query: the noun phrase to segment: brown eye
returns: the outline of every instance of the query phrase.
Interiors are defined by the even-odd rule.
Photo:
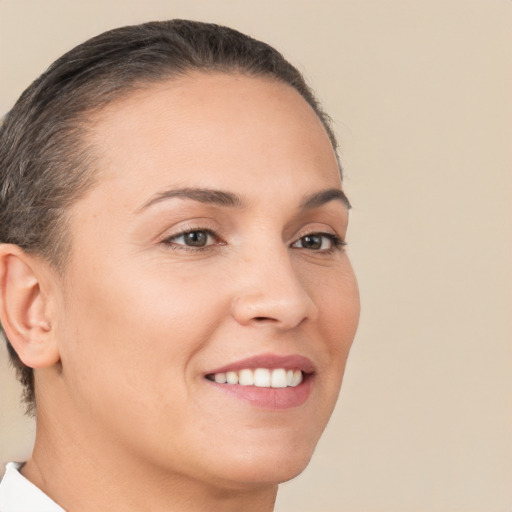
[[[330,233],[312,233],[299,238],[296,242],[292,244],[292,247],[302,249],[327,253],[336,249],[341,248],[346,244],[335,235]]]
[[[204,231],[194,231],[183,234],[184,244],[188,246],[195,247],[203,247],[207,244],[208,240],[208,234]]]
[[[307,249],[318,250],[322,248],[323,239],[322,235],[316,234],[311,234],[313,235],[308,235],[301,238],[300,241],[301,247]]]
[[[216,235],[209,230],[199,229],[180,233],[168,238],[163,241],[165,245],[178,248],[181,246],[187,248],[194,248],[199,249],[208,247],[216,242]]]

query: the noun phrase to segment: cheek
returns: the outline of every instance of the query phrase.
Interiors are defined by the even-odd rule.
[[[62,373],[68,393],[75,407],[88,413],[95,420],[87,428],[132,448],[142,456],[145,452],[158,453],[163,450],[163,457],[171,453],[179,453],[179,443],[199,429],[200,425],[195,414],[193,393],[197,390],[195,355],[207,345],[223,316],[223,304],[214,286],[203,287],[204,280],[177,279],[172,273],[163,273],[157,279],[149,273],[139,279],[120,279],[120,273],[111,271],[105,288],[102,278],[76,279],[74,290],[64,309],[66,330],[64,334],[62,357]]]
[[[360,310],[360,300],[358,287],[356,279],[348,260],[345,256],[339,268],[333,268],[331,272],[326,272],[321,275],[317,275],[309,273],[307,278],[308,282],[307,287],[314,301],[318,308],[319,316],[317,324],[333,353],[346,354],[350,348],[358,326]]]
[[[222,318],[222,305],[214,286],[203,286],[204,282],[176,277],[176,272],[161,273],[154,275],[150,272],[127,272],[128,278],[118,270],[110,269],[103,277],[97,273],[94,277],[85,272],[73,280],[72,290],[63,310],[63,321],[66,327],[62,340],[61,352],[64,372],[73,385],[86,384],[80,391],[94,399],[96,393],[126,395],[133,407],[137,401],[148,403],[148,395],[154,396],[156,400],[170,400],[169,387],[174,387],[173,397],[179,397],[187,374],[189,361],[207,342],[218,321]]]
[[[360,310],[360,302],[357,282],[351,268],[348,264],[344,270],[335,273],[320,286],[322,281],[316,281],[317,294],[316,301],[319,311],[318,328],[325,347],[325,353],[324,366],[320,369],[320,374],[325,374],[325,378],[319,378],[318,382],[322,390],[321,394],[324,398],[323,403],[329,417],[338,397],[349,353],[358,325]]]
[[[356,279],[347,257],[344,255],[338,265],[328,268],[309,267],[301,270],[300,277],[304,287],[317,307],[318,317],[316,321],[310,324],[311,333],[323,346],[326,365],[336,365],[339,371],[343,369],[353,340],[357,329],[360,311],[360,304],[359,293]]]

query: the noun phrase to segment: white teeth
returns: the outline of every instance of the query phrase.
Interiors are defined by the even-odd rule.
[[[238,384],[239,378],[238,379],[238,374],[237,372],[229,371],[226,374],[227,383],[230,384]]]
[[[286,371],[283,369],[276,369],[272,371],[271,380],[271,387],[276,388],[283,388],[287,387],[287,378]]]
[[[217,373],[209,377],[217,383],[224,384],[238,384],[242,386],[270,387],[275,388],[297,387],[303,380],[303,374],[301,370],[286,370],[282,368],[274,369],[258,368],[254,370],[250,369],[243,369],[238,372],[232,371]]]
[[[254,372],[254,385],[257,387],[271,387],[271,377],[270,370],[263,368],[257,368]]]
[[[299,370],[295,370],[293,377],[291,386],[294,387],[298,385],[302,382],[303,378],[302,372]]]
[[[215,382],[223,384],[227,382],[227,378],[225,373],[218,373],[214,375],[214,378]]]
[[[254,378],[253,371],[249,369],[244,369],[239,372],[239,384],[243,386],[249,386],[254,385]]]

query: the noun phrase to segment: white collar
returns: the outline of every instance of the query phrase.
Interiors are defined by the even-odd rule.
[[[11,462],[6,465],[6,471],[0,485],[0,511],[3,512],[66,512],[38,488],[23,476],[19,471],[21,464]]]

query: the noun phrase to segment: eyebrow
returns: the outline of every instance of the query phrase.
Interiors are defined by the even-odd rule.
[[[150,200],[137,210],[137,212],[144,210],[155,204],[168,199],[175,198],[191,199],[202,203],[213,204],[226,207],[241,208],[244,206],[244,202],[241,197],[233,193],[229,192],[211,189],[194,188],[190,188],[186,188],[172,189],[155,194]]]
[[[311,209],[319,207],[331,201],[336,200],[341,201],[345,207],[349,210],[351,209],[351,205],[347,197],[344,192],[340,189],[334,188],[329,189],[314,193],[306,196],[300,205],[301,209]]]
[[[185,188],[172,189],[157,193],[146,203],[136,210],[136,214],[146,209],[153,205],[169,199],[176,198],[189,199],[203,203],[209,204],[213,204],[225,207],[238,208],[243,208],[245,204],[244,200],[238,195],[231,192],[209,189],[187,187]],[[351,208],[350,202],[345,194],[341,189],[333,188],[306,195],[300,205],[300,209],[305,210],[319,207],[331,201],[336,200],[341,201],[347,209]]]

